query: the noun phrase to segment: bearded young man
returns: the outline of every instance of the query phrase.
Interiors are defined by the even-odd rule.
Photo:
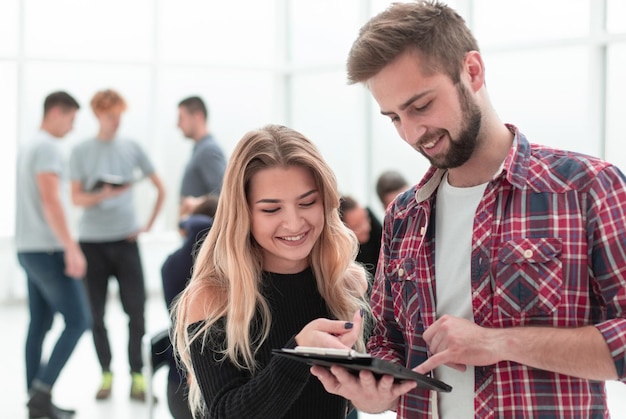
[[[387,210],[384,222],[381,257],[370,301],[376,324],[367,349],[374,356],[398,363],[425,374],[430,373],[454,387],[452,393],[432,393],[409,382],[395,384],[388,375],[378,380],[366,370],[356,377],[339,367],[311,369],[329,392],[348,398],[361,411],[373,413],[396,409],[399,418],[608,417],[604,380],[626,380],[626,348],[626,180],[618,168],[600,159],[530,143],[519,129],[500,120],[489,99],[485,82],[485,68],[477,43],[460,15],[440,2],[397,3],[364,25],[348,56],[349,81],[364,84],[371,92],[383,114],[391,119],[401,137],[433,164],[420,183],[397,197]]]

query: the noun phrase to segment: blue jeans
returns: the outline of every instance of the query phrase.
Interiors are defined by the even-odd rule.
[[[27,276],[30,320],[26,343],[26,361],[27,387],[30,391],[32,383],[36,379],[52,387],[69,358],[84,331],[91,327],[91,317],[83,281],[70,278],[65,273],[64,253],[60,251],[54,252],[18,252],[17,257]],[[64,318],[65,327],[54,345],[53,349],[47,362],[42,361],[42,349],[45,336],[51,328],[55,313],[60,313]]]

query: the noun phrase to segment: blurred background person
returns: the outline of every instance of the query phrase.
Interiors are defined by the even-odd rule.
[[[100,400],[109,398],[111,394],[113,375],[110,369],[112,354],[104,318],[109,278],[116,277],[122,306],[129,319],[129,333],[128,356],[132,378],[130,397],[135,400],[145,401],[145,383],[142,371],[141,341],[145,331],[145,296],[144,278],[137,239],[140,233],[150,230],[164,202],[165,189],[150,160],[144,151],[135,141],[118,138],[117,134],[122,114],[128,105],[118,92],[108,89],[97,92],[92,99],[91,106],[99,124],[99,130],[95,138],[89,139],[74,147],[71,154],[70,164],[72,185],[72,197],[74,204],[84,208],[79,227],[79,242],[88,262],[86,284],[93,320],[93,337],[96,351],[102,370],[102,381],[95,398]],[[136,171],[149,178],[158,193],[149,220],[142,227],[136,217],[133,199],[133,189]]]
[[[178,125],[184,136],[195,142],[192,153],[184,171],[180,193],[181,202],[180,209],[181,218],[190,213],[204,195],[211,194],[220,195],[226,162],[223,151],[210,132],[208,126],[208,109],[203,100],[197,96],[192,96],[184,99],[179,103],[179,109]]]
[[[218,195],[210,194],[202,197],[190,215],[181,221],[179,227],[184,236],[184,240],[182,246],[167,257],[161,268],[161,274],[164,298],[169,312],[175,299],[179,293],[183,291],[191,277],[193,264],[198,250],[212,225],[218,202]],[[189,419],[193,417],[187,400],[188,390],[186,372],[182,364],[178,362],[172,353],[169,370],[167,388],[167,396],[169,409],[174,419]]]
[[[28,407],[30,419],[43,418],[55,419],[71,417],[74,412],[57,408],[51,401],[51,390],[83,333],[90,325],[89,309],[82,279],[86,270],[86,262],[78,244],[72,237],[66,212],[68,202],[67,171],[59,142],[73,127],[74,118],[79,107],[78,102],[66,92],[58,91],[48,95],[44,102],[44,113],[39,132],[19,150],[17,168],[17,204],[15,241],[18,261],[26,273],[30,319],[25,350],[27,385],[29,396]],[[43,346],[45,337],[50,330],[56,313],[63,315],[65,325],[47,360],[43,361]]]
[[[382,225],[370,208],[361,206],[353,197],[345,195],[341,197],[339,211],[341,219],[348,228],[354,232],[359,243],[359,251],[355,260],[362,264],[366,269],[368,273],[368,297],[378,265],[378,258],[380,250],[382,234]],[[357,419],[359,414],[358,410],[354,409],[348,414],[347,419]]]
[[[362,263],[368,272],[368,282],[371,283],[375,275],[378,263],[382,234],[382,225],[375,215],[369,208],[361,206],[353,197],[345,195],[341,198],[339,210],[341,219],[347,227],[355,233],[359,242],[359,252],[355,261]]]
[[[377,180],[376,187],[376,193],[385,211],[389,205],[399,193],[404,192],[410,186],[401,173],[395,170],[388,170],[382,173],[381,173]]]

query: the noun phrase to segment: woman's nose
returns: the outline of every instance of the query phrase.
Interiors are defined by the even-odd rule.
[[[298,209],[290,209],[286,211],[285,210],[284,215],[283,224],[287,229],[291,231],[296,232],[302,227],[303,221],[303,217]]]

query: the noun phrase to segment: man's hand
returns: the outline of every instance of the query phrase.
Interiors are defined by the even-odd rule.
[[[126,241],[129,242],[135,242],[138,240],[140,235],[149,231],[147,227],[144,227],[140,229],[136,231],[135,231],[128,236],[126,237]]]
[[[122,186],[115,186],[108,184],[104,184],[100,190],[97,193],[101,201],[115,197],[116,197],[124,193],[130,189],[131,185],[127,184]]]
[[[411,380],[396,384],[392,376],[386,375],[377,380],[371,372],[366,370],[360,371],[357,377],[343,367],[333,366],[329,369],[321,366],[312,366],[311,373],[317,377],[323,385],[327,392],[341,396],[351,401],[358,410],[368,413],[379,413],[389,410],[395,410],[400,396],[410,391],[417,386],[416,382]]]
[[[445,315],[433,323],[424,333],[423,337],[429,348],[431,355],[425,362],[413,369],[417,372],[424,374],[443,364],[461,371],[465,371],[467,365],[480,366],[495,364],[503,359],[501,350],[503,341],[499,338],[500,334],[498,329],[490,329],[479,326],[468,320]]]
[[[70,277],[76,279],[83,279],[86,273],[86,269],[87,265],[86,260],[80,248],[77,244],[73,244],[64,249],[65,274]]]
[[[179,211],[179,218],[181,219],[186,217],[192,214],[195,209],[207,198],[203,196],[198,197],[190,196],[182,198]]]

